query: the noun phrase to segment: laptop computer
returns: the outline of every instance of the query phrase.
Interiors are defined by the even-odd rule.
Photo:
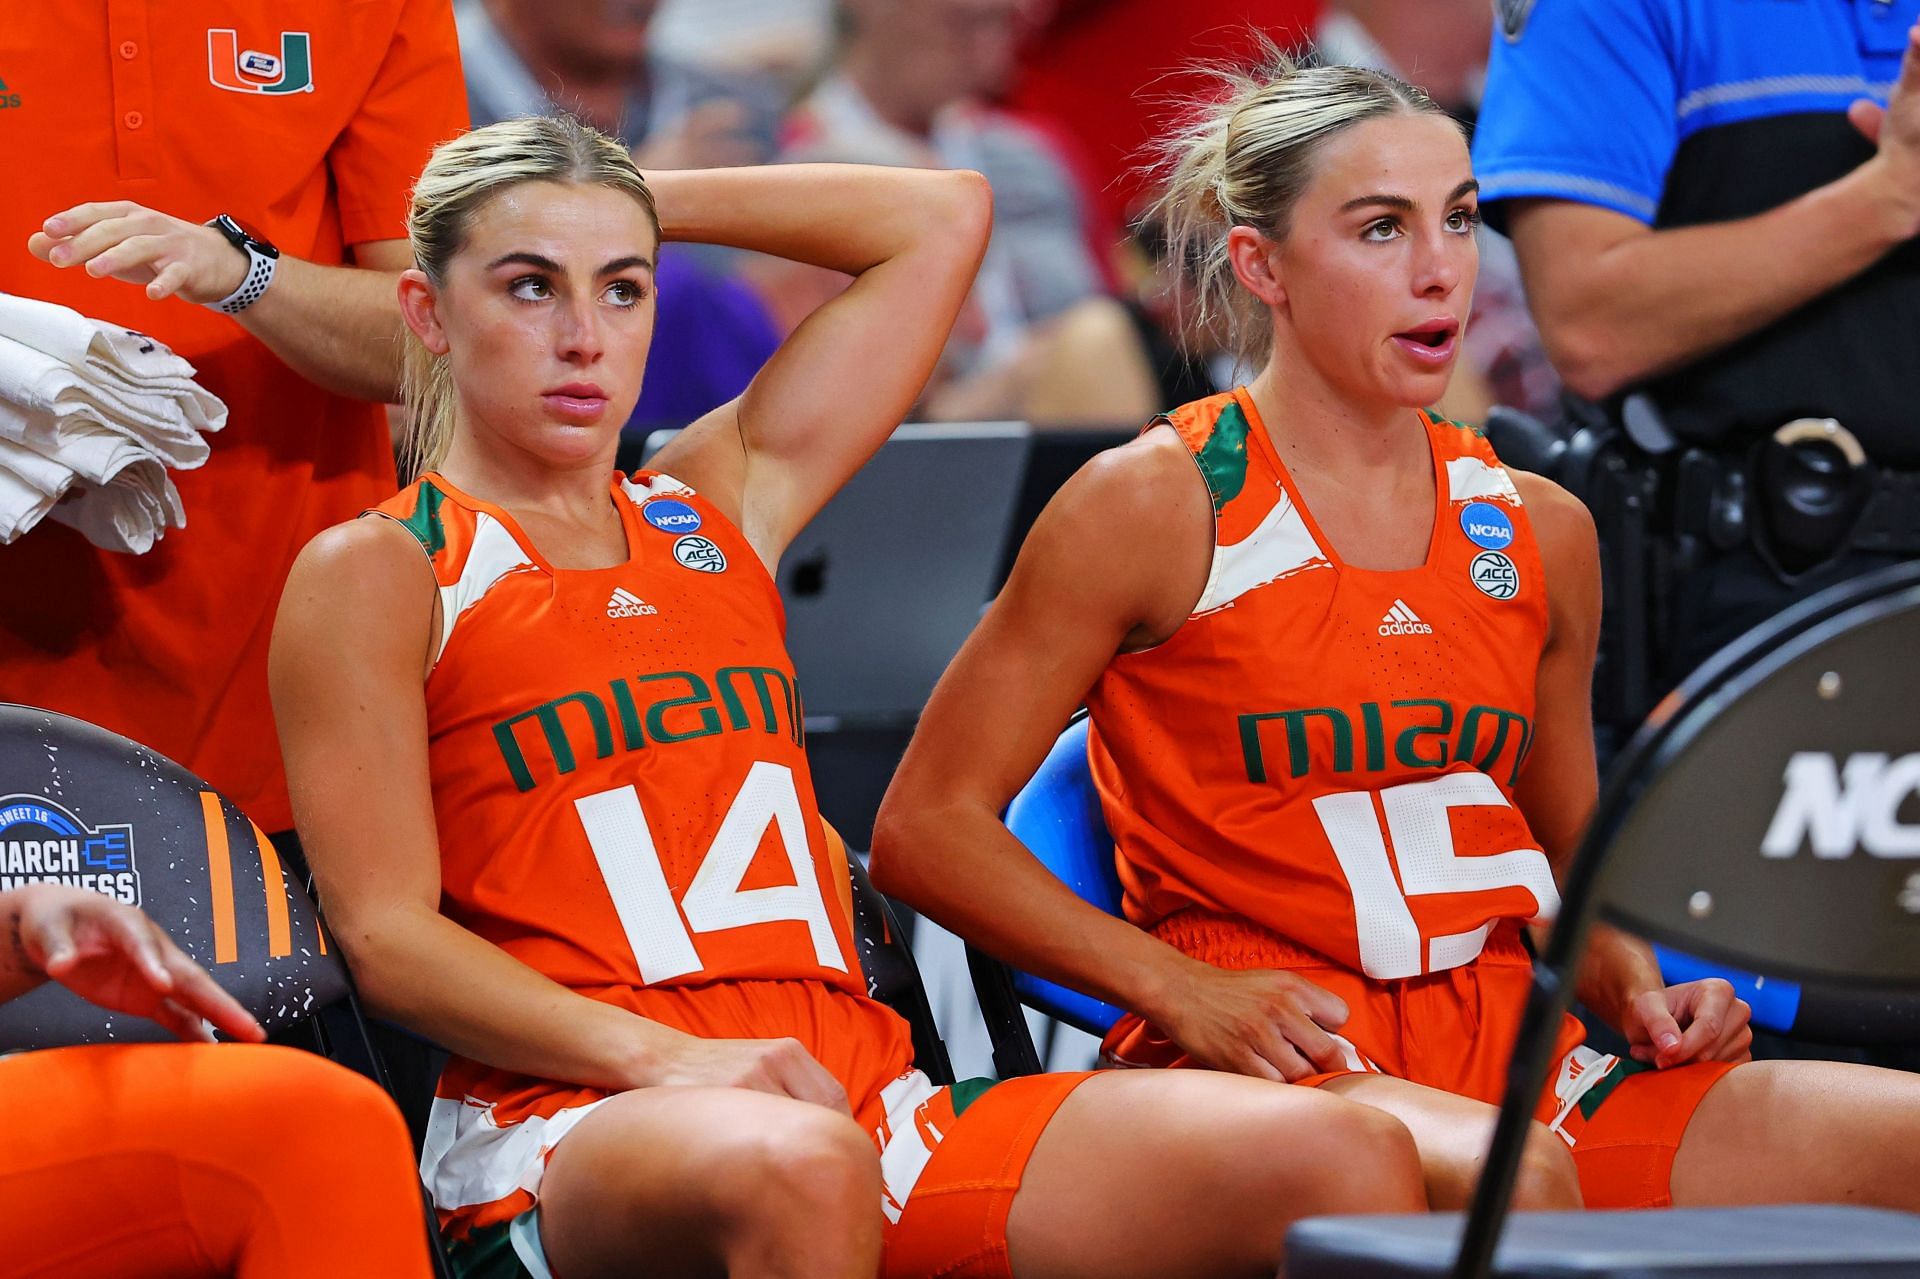
[[[1021,422],[903,425],[794,540],[775,577],[787,610],[787,644],[799,677],[809,731],[911,724],[999,584],[1000,569],[1029,451],[1029,429]],[[649,460],[676,432],[655,430],[647,439],[642,457]]]

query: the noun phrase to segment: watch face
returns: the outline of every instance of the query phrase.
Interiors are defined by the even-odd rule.
[[[280,253],[276,246],[250,235],[229,215],[221,214],[209,224],[222,232],[238,249],[270,259],[277,259]]]

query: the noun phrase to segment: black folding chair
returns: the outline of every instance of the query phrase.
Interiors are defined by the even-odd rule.
[[[872,886],[867,871],[858,856],[849,851],[848,859],[852,885],[855,940],[870,996],[890,1007],[910,1024],[916,1066],[936,1085],[950,1084],[955,1081],[949,1055],[938,1030],[912,950],[887,899]]]
[[[343,962],[329,943],[312,900],[270,841],[231,803],[179,765],[121,736],[63,714],[0,702],[0,874],[13,884],[42,878],[92,888],[141,908],[281,1042],[308,1042],[325,1056],[348,1061],[387,1087]],[[108,1012],[50,983],[0,1007],[0,1053],[85,1044],[167,1041],[171,1036],[155,1023]],[[357,1043],[340,1044],[328,1033],[319,1015],[332,1009]],[[448,1276],[430,1210],[426,1219],[438,1274]]]
[[[1920,856],[1920,828],[1899,821],[1900,805],[1920,787],[1920,562],[1845,583],[1772,620],[1708,663],[1659,707],[1618,760],[1565,881],[1560,922],[1539,960],[1491,1148],[1470,1213],[1419,1217],[1327,1218],[1301,1222],[1288,1235],[1289,1273],[1296,1279],[1385,1279],[1389,1276],[1757,1276],[1920,1275],[1920,1216],[1862,1208],[1806,1205],[1645,1213],[1507,1213],[1530,1118],[1547,1077],[1556,1028],[1570,999],[1574,966],[1594,917],[1720,962],[1821,985],[1920,992],[1920,877],[1904,859]]]

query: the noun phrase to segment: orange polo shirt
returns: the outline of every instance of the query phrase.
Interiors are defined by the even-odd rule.
[[[382,409],[323,392],[294,373],[229,317],[176,299],[151,303],[138,286],[43,265],[26,252],[26,240],[50,214],[87,201],[129,200],[196,222],[225,211],[289,255],[330,266],[348,261],[353,244],[404,238],[407,194],[433,145],[466,127],[466,103],[449,0],[370,0],[298,6],[267,0],[6,0],[0,26],[0,146],[7,178],[0,194],[0,290],[57,302],[162,339],[198,368],[200,380],[231,412],[204,468],[176,474],[188,521],[143,557],[98,551],[72,529],[47,521],[0,551],[0,699],[60,709],[127,735],[175,759],[220,789],[268,831],[292,826],[266,684],[266,656],[277,601],[293,557],[316,532],[388,497],[397,489]]]

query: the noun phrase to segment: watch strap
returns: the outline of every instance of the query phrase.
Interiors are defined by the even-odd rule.
[[[207,304],[210,308],[225,314],[238,314],[253,305],[264,293],[274,277],[278,260],[277,251],[248,235],[230,218],[223,214],[207,223],[217,230],[246,255],[249,267],[240,284],[224,298]]]

